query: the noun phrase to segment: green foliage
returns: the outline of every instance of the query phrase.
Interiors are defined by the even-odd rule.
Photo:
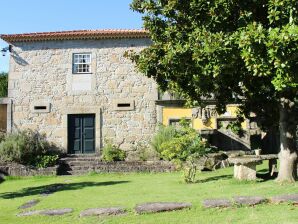
[[[143,14],[144,26],[149,32],[153,45],[137,53],[128,51],[128,56],[135,62],[138,70],[147,76],[155,79],[163,91],[167,90],[178,93],[188,100],[188,105],[203,105],[206,98],[213,98],[217,105],[217,112],[224,113],[227,103],[236,102],[241,104],[239,114],[249,117],[252,111],[257,117],[257,121],[264,129],[274,126],[278,126],[279,116],[279,101],[283,96],[292,101],[298,95],[297,90],[298,78],[297,74],[298,42],[298,1],[290,0],[263,0],[257,1],[253,0],[241,1],[219,0],[209,1],[201,0],[181,1],[175,0],[171,1],[155,0],[132,0],[131,9]]]
[[[6,73],[0,73],[0,97],[7,97],[8,85],[8,74]]]
[[[56,163],[59,158],[59,156],[57,155],[40,155],[38,156],[37,156],[34,162],[35,166],[38,168],[44,168],[56,165]]]
[[[136,154],[137,159],[139,159],[141,161],[155,160],[155,159],[159,158],[158,155],[158,154],[153,148],[149,147],[148,147],[147,143],[142,142],[138,142],[133,148],[133,150]]]
[[[227,129],[229,129],[235,134],[239,136],[243,136],[245,131],[243,129],[241,125],[241,121],[240,123],[237,119],[237,121],[230,122],[227,126]]]
[[[161,150],[161,145],[165,142],[169,141],[170,140],[176,135],[176,131],[174,127],[172,126],[167,126],[159,125],[159,128],[157,132],[153,137],[151,143],[151,144],[153,148],[156,152],[161,153],[162,149]]]
[[[195,162],[195,158],[193,156],[189,156],[187,159],[186,163],[184,164],[183,173],[184,182],[189,183],[195,183],[195,179],[197,170],[197,163]]]
[[[121,150],[118,146],[115,145],[110,142],[106,142],[106,143],[102,151],[102,159],[107,162],[118,161],[124,161],[126,157],[126,155],[125,151]]]
[[[47,141],[45,135],[42,135],[37,132],[34,132],[30,130],[25,130],[6,135],[3,140],[0,144],[0,160],[7,162],[14,162],[26,165],[38,166],[39,167],[44,167],[48,165],[53,165],[54,161],[58,158],[59,153],[53,150],[53,146]]]
[[[196,131],[196,130],[190,127],[188,122],[183,118],[179,126],[174,129],[175,131],[173,136],[169,139],[161,144],[159,148],[160,149],[160,153],[163,159],[171,161],[172,160],[181,161],[185,161],[190,156],[200,157],[211,151],[211,149],[207,141],[203,140]]]
[[[197,170],[197,165],[195,161],[206,154],[217,151],[215,148],[210,147],[207,141],[201,138],[201,136],[197,133],[195,129],[191,128],[188,120],[182,119],[177,127],[171,126],[161,126],[152,141],[154,141],[155,149],[160,155],[162,159],[172,161],[176,164],[178,169],[183,169],[183,178],[186,183],[194,183]]]

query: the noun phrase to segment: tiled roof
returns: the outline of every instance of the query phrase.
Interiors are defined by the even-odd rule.
[[[17,42],[27,42],[38,41],[61,40],[67,40],[90,39],[108,39],[131,38],[148,38],[149,34],[146,30],[122,29],[106,29],[102,30],[82,30],[70,31],[48,32],[29,33],[17,34],[6,34],[0,35],[1,39],[5,40],[5,41],[10,43]]]

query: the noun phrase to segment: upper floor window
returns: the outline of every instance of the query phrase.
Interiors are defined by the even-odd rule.
[[[91,73],[91,53],[76,53],[74,54],[73,55],[73,73]]]

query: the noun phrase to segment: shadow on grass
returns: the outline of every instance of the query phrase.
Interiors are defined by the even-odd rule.
[[[219,175],[221,176],[216,176],[210,177],[203,179],[197,180],[196,183],[204,183],[213,181],[222,180],[232,179],[233,177],[233,175]]]
[[[261,179],[261,182],[264,182],[270,180],[276,179],[278,175],[278,172],[274,172],[272,176],[271,175],[268,171],[267,173],[257,173],[256,177]]]
[[[0,198],[9,199],[21,197],[28,196],[38,195],[45,196],[61,191],[75,190],[82,189],[88,187],[93,187],[106,186],[120,184],[124,184],[129,182],[131,181],[109,181],[105,182],[88,182],[70,183],[66,184],[62,183],[55,184],[45,185],[34,187],[23,188],[22,190],[14,192],[8,192],[2,193],[0,194]]]

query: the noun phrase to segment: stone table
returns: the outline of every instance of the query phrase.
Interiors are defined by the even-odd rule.
[[[263,159],[264,160],[269,160],[269,170],[272,176],[272,174],[276,167],[277,160],[278,156],[277,154],[270,154],[266,155],[248,155],[233,157],[228,158],[229,163],[235,164],[234,165],[234,176],[236,179],[243,180],[255,180],[256,178],[256,165],[262,164]]]

